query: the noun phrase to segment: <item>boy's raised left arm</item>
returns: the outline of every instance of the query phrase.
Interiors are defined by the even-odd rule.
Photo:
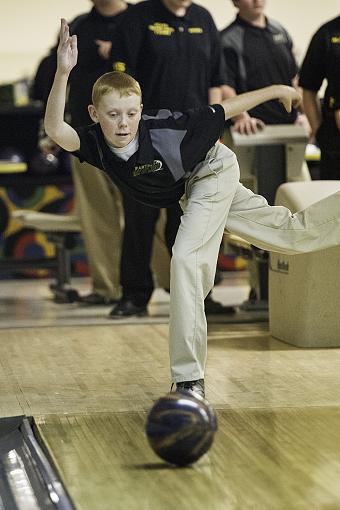
[[[48,99],[45,113],[44,122],[45,130],[48,136],[61,147],[66,150],[72,152],[80,149],[80,140],[76,131],[68,124],[64,120],[64,116],[66,97],[67,83],[70,72],[76,64],[78,55],[77,46],[77,40],[76,36],[69,37],[69,28],[65,19],[62,19],[59,37],[59,43],[57,55],[57,68],[52,87]]]

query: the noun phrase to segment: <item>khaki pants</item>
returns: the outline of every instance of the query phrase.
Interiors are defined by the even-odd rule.
[[[239,167],[234,153],[219,142],[208,154],[206,159],[199,167],[198,172],[187,181],[185,196],[183,200],[184,211],[173,251],[171,267],[170,322],[170,357],[172,380],[176,382],[203,378],[207,352],[207,327],[204,309],[204,299],[213,286],[217,258],[220,244],[224,229],[243,238],[252,244],[264,250],[292,254],[316,251],[340,244],[340,192],[328,197],[300,212],[293,214],[286,208],[281,206],[269,206],[265,199],[249,190],[239,183]]]
[[[122,234],[124,226],[124,216],[121,195],[118,189],[104,173],[86,162],[82,163],[77,158],[72,157],[72,169],[75,194],[75,211],[79,218],[82,228],[82,233],[86,250],[92,282],[93,291],[98,293],[110,299],[119,299],[121,294],[120,279],[120,265]],[[162,212],[156,228],[156,234],[154,240],[152,266],[158,286],[170,288],[170,259],[164,239],[165,211]]]

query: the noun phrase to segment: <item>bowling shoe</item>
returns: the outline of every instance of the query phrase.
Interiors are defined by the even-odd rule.
[[[200,380],[188,381],[180,382],[176,383],[176,391],[180,391],[183,390],[187,391],[195,396],[199,396],[203,398],[205,398],[205,388],[204,379],[198,379]]]

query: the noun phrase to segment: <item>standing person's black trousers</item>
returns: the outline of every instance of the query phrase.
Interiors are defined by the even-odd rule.
[[[125,226],[123,237],[123,241],[121,261],[121,273],[122,301],[130,301],[135,305],[139,307],[147,305],[154,289],[154,285],[152,273],[150,268],[151,262],[153,242],[156,224],[160,213],[160,209],[146,206],[137,202],[124,194],[123,199],[124,206]],[[165,240],[170,256],[172,255],[172,247],[175,241],[182,213],[181,207],[177,204],[167,209],[167,218],[165,230]],[[138,258],[135,262],[131,259],[131,253],[135,253]]]
[[[340,132],[337,128],[333,111],[332,113],[324,117],[321,125],[316,134],[316,139],[320,148],[321,153],[320,170],[320,178],[324,180],[336,180],[340,179]]]

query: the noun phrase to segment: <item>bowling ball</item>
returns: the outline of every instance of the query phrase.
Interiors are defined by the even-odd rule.
[[[214,410],[207,401],[199,397],[195,397],[191,393],[184,391],[168,394],[158,399],[149,412],[147,417],[145,429],[148,441],[151,447],[158,456],[169,463],[179,466],[183,466],[194,463],[211,447],[217,427],[217,419]]]

